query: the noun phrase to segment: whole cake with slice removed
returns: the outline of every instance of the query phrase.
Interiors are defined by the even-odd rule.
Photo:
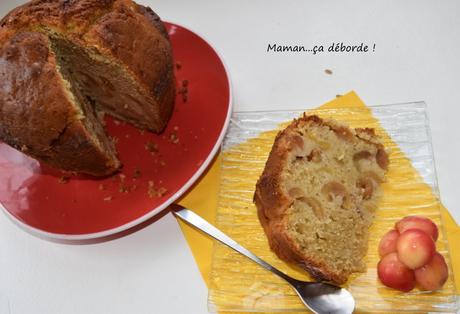
[[[37,159],[60,169],[102,176],[115,172],[121,165],[113,142],[104,131],[102,116],[106,113],[140,128],[160,133],[166,125],[172,112],[175,96],[175,83],[171,45],[165,28],[159,17],[150,9],[137,4],[130,0],[34,0],[15,9],[0,21],[0,139],[10,145]]]
[[[380,193],[380,185],[384,180],[389,161],[383,145],[372,129],[354,129],[330,119],[324,120],[314,115],[309,116],[305,115],[292,123],[277,135],[263,172],[257,183],[254,198],[260,221],[268,238],[271,249],[283,260],[300,265],[318,280],[330,281],[339,284],[345,283],[351,273],[365,271],[366,267],[363,258],[367,252],[368,240],[368,230],[372,222]]]

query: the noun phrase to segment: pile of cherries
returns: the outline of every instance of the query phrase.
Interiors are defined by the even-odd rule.
[[[378,265],[378,277],[385,286],[405,292],[412,290],[416,285],[422,290],[427,290],[432,291],[440,289],[444,284],[448,277],[448,268],[444,258],[441,254],[436,251],[435,243],[438,238],[438,228],[434,222],[427,218],[419,216],[406,216],[395,224],[395,228],[386,233],[381,240],[379,246],[379,254],[381,259]]]

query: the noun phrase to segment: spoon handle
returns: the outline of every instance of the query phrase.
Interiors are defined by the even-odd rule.
[[[176,204],[170,206],[173,210],[173,214],[177,217],[183,220],[187,223],[191,225],[217,240],[243,255],[255,262],[261,266],[277,275],[292,284],[295,280],[277,269],[258,257],[225,234],[198,215],[192,211],[181,206]]]

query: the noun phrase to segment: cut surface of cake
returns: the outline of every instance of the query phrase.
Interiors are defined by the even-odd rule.
[[[37,159],[60,169],[102,176],[118,171],[121,165],[113,142],[104,130],[101,112],[105,113],[143,129],[159,133],[164,129],[172,113],[175,96],[175,81],[171,46],[167,32],[159,17],[150,9],[137,4],[130,0],[33,0],[13,10],[0,21],[0,140]]]
[[[368,230],[372,222],[380,194],[380,185],[384,181],[389,162],[388,156],[383,146],[373,129],[352,129],[331,119],[324,120],[314,115],[309,116],[305,115],[292,123],[277,135],[263,172],[256,185],[254,200],[257,207],[259,219],[267,236],[271,249],[282,259],[288,262],[297,264],[306,270],[316,279],[343,284],[352,273],[365,271],[366,267],[363,259],[367,252],[368,240]]]

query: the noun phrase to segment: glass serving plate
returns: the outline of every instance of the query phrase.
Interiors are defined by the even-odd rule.
[[[383,186],[384,195],[381,199],[374,223],[370,231],[369,249],[366,257],[367,273],[352,275],[345,286],[355,297],[358,311],[371,312],[456,312],[460,307],[453,276],[447,240],[442,221],[430,133],[425,104],[421,102],[371,107],[355,107],[336,109],[317,109],[312,112],[322,117],[332,117],[353,127],[372,127],[383,140],[385,146],[390,152],[390,168]],[[270,250],[263,230],[259,223],[253,201],[254,186],[262,171],[278,130],[295,118],[301,115],[303,111],[234,112],[223,148],[222,173],[216,224],[222,231],[277,268],[298,279],[311,280],[305,272],[280,260]],[[440,235],[436,245],[438,250],[445,258],[449,268],[449,278],[441,290],[434,292],[426,292],[415,289],[408,293],[404,293],[384,287],[377,278],[376,266],[379,260],[377,249],[379,241],[384,234],[393,227],[396,221],[409,214],[428,216],[440,227]],[[216,242],[214,246],[208,305],[210,312],[298,312],[306,310],[292,289],[283,281],[237,253]]]

